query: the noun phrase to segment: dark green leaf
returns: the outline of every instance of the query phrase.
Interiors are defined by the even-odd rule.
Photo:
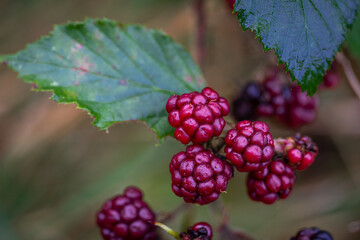
[[[94,124],[102,129],[106,129],[114,123],[129,120],[142,120],[148,123],[161,140],[166,136],[171,134],[173,130],[167,121],[166,102],[169,96],[203,89],[205,83],[201,73],[189,54],[169,37],[160,31],[147,29],[137,25],[125,25],[119,26],[114,22],[107,20],[93,20],[89,19],[84,22],[56,26],[51,34],[32,44],[28,45],[26,49],[3,58],[11,68],[19,72],[19,76],[27,82],[35,84],[40,91],[53,91],[53,99],[62,103],[76,103],[79,107],[88,111],[95,117]]]
[[[346,44],[354,55],[355,56],[360,60],[360,15],[358,12],[358,15],[355,21],[351,31],[349,33],[347,39]]]
[[[280,63],[285,62],[287,67],[291,74],[293,79],[297,79],[303,90],[308,92],[311,95],[315,93],[325,73],[345,38],[347,32],[354,20],[358,3],[358,0],[272,0],[265,1],[260,0],[236,0],[235,7],[239,19],[244,29],[248,29],[255,30],[257,35],[261,40],[265,50],[274,49],[276,55],[278,55]]]

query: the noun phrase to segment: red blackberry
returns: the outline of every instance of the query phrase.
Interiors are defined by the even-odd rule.
[[[204,222],[201,222],[197,223],[193,226],[188,228],[187,231],[188,232],[182,232],[180,235],[181,240],[211,240],[213,235],[211,226],[208,223]]]
[[[328,232],[323,230],[318,229],[318,228],[313,227],[311,228],[305,228],[300,230],[295,237],[293,237],[289,240],[333,240],[333,239],[332,235]]]
[[[258,121],[252,122],[247,120],[245,121],[241,121],[237,123],[236,128],[228,131],[225,140],[226,147],[225,148],[226,158],[230,160],[232,164],[236,167],[238,171],[245,172],[257,170],[269,163],[273,156],[274,152],[274,142],[272,137],[269,131],[269,127],[266,123]]]
[[[155,216],[153,212],[149,207],[142,199],[142,193],[137,187],[127,187],[122,195],[118,195],[107,201],[103,206],[103,207],[97,215],[97,224],[101,230],[101,234],[105,240],[151,240],[156,239],[154,224],[149,223],[155,221]]]
[[[304,170],[308,168],[314,161],[318,153],[318,148],[315,144],[310,137],[306,136],[301,137],[300,133],[295,135],[296,136],[285,139],[275,139],[275,150],[277,154],[283,156],[288,163],[294,166],[298,170]]]
[[[319,89],[328,88],[334,88],[338,85],[340,81],[340,77],[337,71],[337,63],[335,62],[334,61],[329,70],[328,70],[323,78],[322,84],[319,87]]]
[[[232,168],[230,164],[217,158],[212,152],[205,150],[203,146],[199,145],[191,145],[186,148],[186,152],[181,152],[173,156],[169,167],[172,177],[172,189],[175,194],[180,197],[183,197],[186,202],[194,203],[198,203],[202,205],[207,204],[216,200],[222,192],[226,190],[228,182],[233,175]]]
[[[291,92],[291,97],[287,103],[287,115],[283,120],[291,127],[295,128],[312,123],[316,117],[318,104],[319,100],[317,96],[309,97],[306,92],[302,92],[300,86],[292,86],[290,90]]]
[[[175,128],[174,137],[182,143],[187,144],[191,141],[196,144],[200,144],[209,141],[211,137],[220,135],[225,125],[224,116],[228,115],[229,111],[229,105],[226,99],[220,96],[217,92],[207,86],[199,94],[198,92],[186,93],[180,96],[176,95],[171,96],[167,102],[166,109],[169,114],[168,119],[170,125]]]
[[[248,194],[252,200],[257,201],[261,201],[266,204],[271,204],[280,198],[283,199],[287,198],[291,191],[295,181],[295,176],[294,172],[291,167],[282,161],[278,160],[270,162],[270,164],[257,171],[253,171],[248,174],[247,181],[247,188]]]
[[[279,71],[273,70],[271,75],[268,74],[267,78],[265,80],[262,85],[263,91],[260,100],[259,104],[257,107],[257,113],[261,116],[272,116],[274,115],[281,118],[287,113],[286,108],[288,100],[290,96],[288,84],[284,84],[280,76]]]

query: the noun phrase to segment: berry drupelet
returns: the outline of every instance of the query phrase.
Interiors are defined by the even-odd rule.
[[[200,144],[209,141],[211,137],[220,135],[225,125],[225,121],[223,117],[229,114],[229,105],[226,99],[220,96],[217,92],[207,86],[200,93],[196,92],[186,93],[180,96],[178,95],[174,95],[169,98],[166,105],[166,109],[169,114],[168,119],[170,125],[175,128],[174,137],[182,143],[187,144],[191,141],[196,144]]]
[[[328,232],[323,230],[318,229],[318,228],[313,227],[311,228],[305,228],[300,230],[295,237],[293,237],[289,240],[333,240],[333,239],[332,235]]]
[[[205,222],[199,222],[192,226],[187,229],[187,232],[182,232],[180,235],[181,240],[211,240],[213,235],[211,226],[209,224]]]
[[[152,240],[156,239],[155,228],[152,223],[155,219],[155,215],[146,203],[142,199],[142,193],[137,187],[127,187],[122,195],[118,195],[107,201],[103,206],[103,207],[97,215],[97,224],[100,228],[103,239],[108,240]]]
[[[216,200],[222,192],[226,190],[228,182],[233,176],[232,166],[227,162],[221,160],[208,150],[205,150],[203,146],[199,145],[191,145],[186,148],[186,152],[181,152],[173,156],[169,166],[170,172],[172,176],[172,189],[175,194],[180,197],[183,197],[186,202],[193,203],[198,203],[202,205],[207,204]]]
[[[226,147],[225,148],[226,158],[230,160],[232,164],[236,167],[238,171],[242,172],[246,172],[253,171],[257,170],[269,163],[273,156],[274,152],[274,142],[272,137],[269,131],[269,127],[266,123],[258,121],[253,122],[246,120],[238,122],[235,128],[228,131],[225,140]]]
[[[294,172],[290,166],[280,160],[276,160],[271,162],[268,166],[264,167],[261,170],[249,172],[247,180],[247,188],[248,194],[251,199],[255,201],[261,201],[266,204],[270,204],[274,203],[277,199],[284,199],[288,197],[290,193],[295,182],[295,176]]]

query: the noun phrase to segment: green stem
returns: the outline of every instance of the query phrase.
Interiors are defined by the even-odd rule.
[[[154,222],[154,226],[155,225],[161,228],[165,231],[171,235],[176,239],[179,240],[181,240],[180,236],[177,232],[165,225],[159,222]]]

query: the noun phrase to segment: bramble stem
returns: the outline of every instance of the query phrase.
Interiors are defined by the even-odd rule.
[[[180,237],[180,236],[177,232],[165,225],[159,222],[154,222],[154,226],[155,225],[161,228],[168,233],[174,237],[175,239],[180,240],[181,240]]]
[[[336,55],[336,59],[342,66],[347,79],[352,89],[359,99],[360,99],[360,83],[358,78],[357,80],[357,77],[354,71],[351,63],[344,54],[340,52]]]
[[[199,65],[202,67],[204,63],[204,60],[206,56],[205,38],[206,32],[206,20],[204,8],[204,4],[206,0],[194,0],[194,9],[196,16],[196,59]]]

